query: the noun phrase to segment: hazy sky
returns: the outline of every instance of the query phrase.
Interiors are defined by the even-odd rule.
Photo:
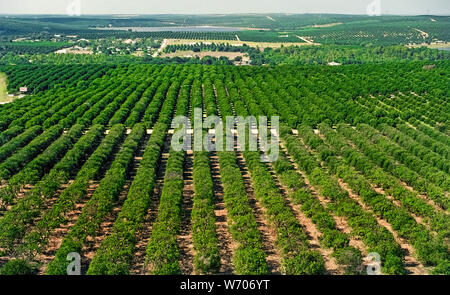
[[[450,15],[450,0],[445,0],[183,0],[0,0],[0,14],[65,14],[70,3],[79,1],[81,9],[81,14],[139,14],[184,13],[188,14],[203,13],[266,13],[270,12],[293,13],[331,13],[366,14],[368,4],[377,1],[381,2],[381,13],[386,14],[440,14]]]

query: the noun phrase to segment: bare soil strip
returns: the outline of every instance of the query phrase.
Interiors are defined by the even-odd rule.
[[[403,181],[401,181],[402,186],[409,190],[410,191],[415,193],[424,201],[431,206],[437,211],[448,215],[449,213],[448,209],[446,210],[441,207],[438,205],[426,195],[414,190],[414,188]]]
[[[134,176],[127,181],[119,198],[115,205],[113,210],[104,221],[100,224],[100,229],[96,236],[88,236],[86,242],[82,249],[81,264],[81,273],[85,275],[89,267],[91,261],[98,249],[102,241],[111,233],[116,219],[127,197],[129,189],[131,185]],[[138,165],[139,164],[135,163],[132,169],[137,169]]]
[[[353,235],[350,227],[347,222],[345,218],[340,216],[337,216],[331,212],[328,213],[333,217],[334,221],[335,219],[337,229],[342,232],[347,234],[350,240],[349,244],[354,247],[360,250],[363,255],[367,256],[368,252],[367,247],[359,237]],[[312,194],[316,197],[324,208],[327,208],[330,201],[325,198],[318,193],[318,189],[312,186],[305,174],[300,170],[297,164],[292,158],[283,144],[281,142],[280,146],[285,153],[289,161],[293,164],[296,171],[302,176],[305,183],[310,190]]]
[[[377,187],[373,185],[371,185],[372,189],[373,189],[378,193],[383,195],[388,199],[392,201],[394,205],[400,208],[402,208],[402,204],[401,202],[385,192],[382,187]],[[432,234],[436,236],[438,234],[432,230],[426,221],[424,221],[424,218],[408,210],[406,211],[414,218],[417,223],[422,225],[425,226],[428,231]]]
[[[27,194],[33,190],[35,186],[30,184],[26,184],[26,185],[21,186],[19,190],[10,204],[3,204],[1,200],[0,201],[0,217],[2,217],[8,211],[17,204],[18,201],[24,198]],[[0,189],[6,188],[7,186],[8,185],[3,185]]]
[[[156,58],[158,55],[159,54],[162,52],[163,52],[163,51],[167,45],[168,41],[167,39],[163,39],[163,40],[159,49],[155,52],[154,53],[152,56],[154,58]]]
[[[230,232],[228,228],[228,215],[224,200],[224,193],[221,179],[219,161],[216,150],[210,153],[210,168],[213,181],[214,196],[216,201],[215,203],[216,229],[219,242],[219,247],[221,262],[220,274],[232,274],[234,270],[232,259],[234,252],[238,245],[233,240]]]
[[[281,274],[281,257],[275,248],[276,234],[267,222],[265,210],[262,206],[259,201],[256,200],[253,189],[253,184],[250,177],[250,174],[246,165],[242,152],[236,150],[237,163],[241,171],[246,191],[249,198],[249,203],[252,208],[254,212],[255,218],[258,225],[258,229],[261,234],[263,249],[267,255],[266,259],[268,264],[269,270],[272,274]]]
[[[332,249],[325,249],[320,246],[320,238],[321,234],[314,223],[303,213],[301,209],[301,205],[295,204],[292,202],[290,202],[292,191],[282,184],[279,180],[273,169],[272,165],[268,163],[267,167],[272,176],[274,181],[282,195],[285,197],[285,203],[291,210],[296,217],[302,227],[304,231],[308,237],[310,244],[312,248],[319,251],[323,257],[325,262],[325,267],[328,274],[332,275],[336,275],[343,274],[339,267],[335,261],[335,259],[331,257]],[[298,177],[301,178],[300,174]]]
[[[359,205],[366,211],[371,213],[376,219],[379,224],[384,227],[391,232],[394,237],[395,241],[400,245],[403,250],[405,254],[405,269],[411,274],[416,275],[420,275],[427,274],[428,270],[414,257],[414,250],[412,246],[404,239],[399,237],[390,224],[385,220],[377,216],[369,207],[364,204],[358,195],[354,194],[348,186],[342,179],[338,179],[339,184],[342,188],[348,192],[349,197],[358,202]]]
[[[53,231],[48,240],[48,244],[44,251],[35,259],[43,264],[42,265],[39,271],[39,274],[44,274],[47,266],[54,258],[57,251],[61,245],[64,238],[77,221],[79,216],[81,213],[83,208],[92,196],[95,191],[99,185],[99,181],[91,181],[91,182],[87,190],[87,196],[81,200],[75,205],[75,209],[67,213],[65,218],[69,221],[65,224],[60,225],[57,229]]]
[[[146,134],[140,145],[133,161],[132,168],[128,174],[128,178],[120,195],[118,200],[115,205],[113,210],[105,220],[101,223],[99,231],[95,237],[88,237],[87,241],[82,250],[82,253],[84,253],[81,258],[81,265],[82,273],[86,273],[88,269],[90,263],[95,254],[100,246],[101,242],[109,235],[111,234],[116,219],[119,214],[123,204],[127,198],[129,190],[134,179],[145,151],[146,145],[151,135]]]
[[[192,151],[188,151],[186,154],[185,165],[183,173],[184,184],[182,210],[182,218],[180,232],[177,239],[179,247],[181,261],[180,262],[181,273],[184,275],[190,275],[194,274],[194,267],[193,265],[194,253],[192,235],[192,231],[191,214],[193,206],[194,189],[193,176],[193,161],[194,155]]]
[[[415,30],[420,33],[423,38],[425,39],[429,37],[429,34],[419,29],[415,28],[412,28]]]
[[[151,198],[150,206],[146,215],[145,220],[140,230],[137,234],[137,242],[135,246],[135,251],[130,269],[130,274],[135,275],[143,275],[147,274],[145,262],[146,252],[146,248],[151,236],[152,227],[157,217],[160,199],[164,182],[164,178],[170,147],[171,135],[167,134],[166,140],[165,140],[157,173],[157,179],[153,194]]]

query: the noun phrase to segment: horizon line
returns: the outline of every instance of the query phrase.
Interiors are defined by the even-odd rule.
[[[73,18],[87,16],[129,16],[133,17],[140,16],[170,15],[189,15],[193,16],[200,15],[212,15],[210,16],[219,15],[267,15],[265,14],[274,15],[330,15],[346,15],[365,16],[369,17],[392,16],[429,16],[450,17],[450,13],[448,14],[392,14],[388,13],[377,16],[370,16],[364,13],[347,13],[325,12],[321,13],[317,12],[290,13],[286,12],[262,12],[258,13],[246,12],[220,13],[212,13],[206,12],[208,13],[153,13],[149,14],[129,13],[83,13],[80,15],[70,16],[66,14],[62,13],[0,13],[0,16],[65,16],[69,18]]]

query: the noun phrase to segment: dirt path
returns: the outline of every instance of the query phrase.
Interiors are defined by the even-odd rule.
[[[400,208],[403,208],[402,204],[401,202],[385,192],[382,187],[377,187],[371,184],[372,189],[376,191],[378,193],[385,196],[388,199],[396,206]],[[431,230],[430,227],[426,221],[424,221],[423,217],[419,216],[416,214],[404,208],[409,214],[413,217],[416,222],[417,223],[422,225],[431,233],[436,236],[438,234],[437,233]]]
[[[296,37],[311,45],[315,44],[314,42],[305,37],[300,36],[296,35],[295,35]]]
[[[214,194],[216,202],[215,202],[216,230],[219,242],[219,247],[221,262],[220,274],[232,274],[234,270],[234,267],[232,263],[232,259],[234,252],[238,245],[233,240],[228,227],[228,213],[225,205],[223,188],[221,180],[219,161],[216,150],[210,153],[210,168],[213,181]]]
[[[438,205],[426,195],[419,192],[415,190],[414,189],[413,187],[409,185],[405,182],[400,180],[401,183],[403,187],[414,193],[417,193],[417,196],[427,203],[427,204],[431,206],[438,212],[440,212],[448,215],[449,213],[448,209],[444,209],[440,206]]]
[[[128,178],[118,199],[115,205],[113,210],[100,225],[100,229],[96,236],[90,236],[83,247],[82,251],[81,264],[82,273],[86,273],[89,267],[90,262],[95,255],[103,240],[109,235],[110,235],[113,229],[115,221],[120,212],[123,205],[128,195],[129,190],[138,170],[149,139],[150,135],[146,133],[144,139],[142,140],[133,160],[132,167],[128,174]]]
[[[412,28],[421,34],[424,39],[428,38],[429,36],[429,34],[419,29],[415,28]]]
[[[265,209],[262,206],[256,199],[253,188],[254,187],[247,167],[242,152],[236,150],[237,163],[241,171],[246,191],[249,198],[249,203],[252,208],[254,212],[255,218],[258,225],[258,229],[261,234],[263,249],[266,253],[267,257],[266,258],[270,273],[275,274],[281,274],[281,257],[275,248],[276,234],[267,222]]]
[[[159,54],[163,52],[163,51],[167,45],[168,41],[167,39],[163,39],[163,40],[159,49],[154,53],[153,53],[152,57],[154,58],[158,57]]]
[[[164,182],[164,176],[169,155],[171,136],[172,135],[168,134],[164,144],[157,172],[157,178],[153,195],[149,198],[151,199],[150,206],[145,217],[144,223],[141,228],[137,233],[137,241],[133,258],[130,268],[130,274],[135,275],[143,275],[147,274],[145,262],[146,252],[146,248],[151,236],[152,227],[157,217],[160,199]]]
[[[332,249],[325,249],[320,246],[320,240],[321,234],[314,223],[303,213],[301,209],[301,205],[291,202],[292,198],[291,194],[294,193],[281,183],[275,173],[272,165],[269,162],[267,165],[268,169],[272,176],[275,183],[279,189],[282,194],[285,198],[286,205],[290,208],[294,215],[297,219],[308,237],[311,247],[312,248],[319,251],[324,259],[325,263],[325,267],[327,271],[327,274],[334,275],[344,274],[339,268],[334,258],[331,257]],[[298,175],[299,179],[302,176]]]
[[[113,210],[103,221],[100,225],[99,230],[96,236],[88,236],[84,245],[83,244],[81,259],[81,273],[85,275],[89,267],[89,265],[101,244],[104,239],[109,235],[110,235],[113,229],[114,223],[127,197],[129,189],[133,179],[129,179],[124,186],[118,200],[114,206]]]
[[[351,228],[344,217],[335,215],[330,212],[327,212],[332,216],[336,223],[336,228],[340,231],[348,235],[350,241],[349,245],[359,249],[364,256],[367,256],[368,252],[367,247],[359,237],[355,237],[352,233]],[[285,144],[281,144],[281,148],[285,153],[288,159],[293,165],[298,174],[302,177],[306,185],[311,191],[312,195],[316,197],[324,208],[327,208],[331,201],[327,199],[320,195],[319,190],[310,183],[306,175],[300,170],[298,166],[288,152],[284,145]]]
[[[414,250],[412,246],[404,239],[399,237],[390,224],[386,220],[382,219],[376,214],[364,203],[362,201],[358,195],[354,194],[347,184],[341,179],[338,180],[340,186],[348,192],[350,198],[354,200],[366,211],[372,214],[376,219],[379,225],[384,227],[391,232],[394,237],[395,241],[400,245],[403,250],[405,254],[405,269],[411,274],[416,275],[420,275],[427,274],[428,270],[414,257]]]
[[[235,36],[238,42],[239,41],[240,42],[241,41],[238,35],[236,33]]]
[[[194,270],[193,262],[194,258],[194,253],[192,235],[192,231],[191,214],[193,206],[194,189],[193,176],[193,163],[194,155],[192,151],[188,151],[186,154],[185,166],[183,172],[184,186],[183,193],[182,214],[182,218],[180,230],[180,233],[177,238],[179,247],[181,272],[184,275],[194,275]]]
[[[17,193],[16,193],[14,198],[11,203],[8,204],[4,203],[0,200],[0,218],[4,215],[16,205],[19,201],[25,197],[34,189],[34,185],[30,185],[28,184],[23,186],[22,186]],[[0,190],[4,188],[5,188],[5,190],[7,185],[4,185],[4,186],[0,188]],[[1,193],[3,193],[4,192],[0,192]]]
[[[61,245],[64,238],[77,221],[86,203],[88,202],[99,185],[99,181],[91,181],[87,189],[87,193],[86,197],[80,200],[75,204],[75,208],[71,211],[66,214],[65,217],[67,219],[67,223],[61,225],[51,233],[49,237],[47,246],[42,253],[37,256],[36,259],[39,263],[43,263],[39,271],[39,274],[44,274],[47,266],[54,258],[57,251]]]

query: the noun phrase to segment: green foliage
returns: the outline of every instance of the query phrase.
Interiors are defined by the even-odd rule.
[[[0,275],[33,275],[37,272],[36,268],[31,265],[26,261],[24,260],[15,259],[7,262],[0,270]]]

